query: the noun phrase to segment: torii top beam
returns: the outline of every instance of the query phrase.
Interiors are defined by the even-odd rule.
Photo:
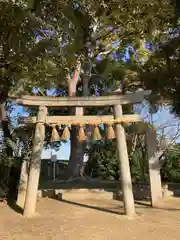
[[[119,104],[123,105],[133,103],[131,104],[139,103],[144,100],[145,96],[148,96],[150,93],[150,91],[139,91],[141,92],[137,92],[123,95],[102,96],[79,97],[54,97],[48,96],[46,97],[42,96],[38,96],[24,95],[19,97],[17,96],[10,96],[10,100],[15,100],[19,105],[28,106],[36,106],[57,107],[90,107],[107,106],[111,106]]]

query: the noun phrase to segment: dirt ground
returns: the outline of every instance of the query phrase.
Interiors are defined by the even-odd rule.
[[[42,198],[38,201],[37,208],[37,214],[35,217],[28,219],[24,218],[21,214],[13,210],[8,206],[2,203],[0,205],[0,240],[50,240],[82,240],[80,239],[89,240],[122,240],[137,240],[167,239],[175,240],[180,238],[180,198],[172,198],[163,202],[160,207],[153,209],[147,206],[137,204],[136,207],[137,216],[133,219],[128,219],[119,213],[123,211],[121,202],[114,200],[103,200],[93,199],[74,201],[63,201],[47,198]]]

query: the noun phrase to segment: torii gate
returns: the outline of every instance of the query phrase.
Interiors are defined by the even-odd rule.
[[[122,123],[136,122],[141,121],[140,116],[135,114],[131,115],[123,115],[122,105],[129,104],[133,104],[142,102],[145,96],[150,94],[148,90],[124,95],[82,97],[55,97],[31,96],[11,97],[11,99],[15,99],[18,104],[27,107],[38,107],[38,116],[24,119],[24,123],[34,123],[36,125],[33,143],[32,156],[29,173],[26,196],[25,201],[23,215],[29,217],[35,213],[40,171],[40,157],[42,152],[45,135],[45,124],[69,124],[73,125],[92,124],[97,124],[108,123],[115,124],[115,130],[117,142],[118,156],[123,196],[124,210],[125,215],[131,216],[135,215],[135,209],[131,178],[125,132]],[[155,206],[158,201],[162,196],[162,192],[159,163],[154,161],[153,155],[156,151],[156,134],[154,130],[150,129],[146,132],[147,145],[148,149],[149,169],[151,200],[152,206]],[[48,111],[48,107],[78,107],[81,113],[81,116],[47,116]],[[83,107],[98,107],[100,106],[112,106],[114,111],[114,115],[100,116],[83,116]]]

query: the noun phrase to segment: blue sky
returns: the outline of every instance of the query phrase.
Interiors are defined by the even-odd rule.
[[[139,110],[137,106],[136,111],[136,112],[141,115],[143,120],[149,122],[153,121],[153,124],[158,128],[156,129],[161,129],[161,125],[165,131],[165,135],[168,135],[170,138],[176,135],[177,131],[177,127],[180,121],[172,114],[170,113],[170,109],[167,107],[160,108],[158,112],[157,113],[152,115],[152,118],[148,113],[148,109],[146,103],[141,104]],[[57,155],[57,159],[67,160],[69,159],[70,149],[70,143],[69,141],[65,144],[62,143],[58,152],[55,151],[50,149],[46,150],[44,150],[42,154],[42,158],[50,159],[52,154]],[[21,106],[16,106],[11,113],[11,115],[13,118],[15,122],[19,116],[27,116],[27,114]]]

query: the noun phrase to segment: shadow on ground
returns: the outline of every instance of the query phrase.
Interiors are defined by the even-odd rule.
[[[59,201],[69,204],[82,207],[86,208],[100,211],[109,213],[118,215],[122,215],[124,214],[118,211],[108,209],[100,207],[90,205],[84,204],[77,202],[67,200],[63,199],[59,200]]]
[[[101,207],[92,205],[86,204],[79,202],[80,200],[77,201],[73,200],[69,200],[61,198],[53,197],[52,196],[48,198],[50,198],[56,201],[62,202],[67,204],[71,204],[72,205],[90,209],[95,210],[112,214],[121,216],[124,215],[123,208],[123,207],[119,205],[119,207],[115,209],[117,209],[118,210],[109,209],[105,207]],[[135,200],[136,208],[137,209],[150,209],[166,211],[175,212],[180,212],[180,208],[171,208],[167,207],[167,208],[162,206],[151,208],[151,204],[148,202],[143,201],[145,202]],[[7,203],[10,208],[14,211],[19,214],[23,214],[23,209],[16,204],[16,203],[12,201],[8,201]]]
[[[14,211],[20,214],[23,214],[23,209],[17,205],[15,201],[11,200],[8,200],[7,203],[10,208]]]

